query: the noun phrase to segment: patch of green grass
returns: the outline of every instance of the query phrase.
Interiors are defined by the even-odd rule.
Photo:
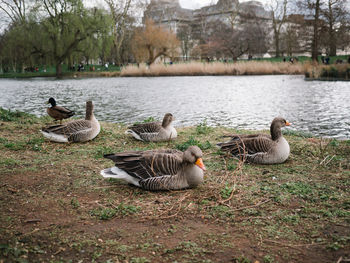
[[[204,134],[208,134],[213,131],[213,128],[208,126],[206,120],[204,120],[204,121],[197,125],[196,128],[196,133],[199,135]]]
[[[296,214],[292,215],[286,215],[282,220],[286,222],[294,224],[294,225],[299,224],[300,219],[299,215],[295,215]]]
[[[284,190],[288,192],[293,195],[297,196],[304,199],[308,199],[312,196],[313,192],[313,188],[310,185],[303,182],[288,182],[283,184],[282,184],[280,188],[281,188],[283,192]]]
[[[211,207],[210,212],[210,213],[213,217],[230,218],[234,219],[234,213],[229,207],[222,205],[219,205]]]
[[[94,158],[97,159],[104,158],[102,157],[106,154],[109,154],[113,152],[113,149],[111,147],[105,146],[98,146],[93,150],[95,154],[94,153]]]
[[[45,141],[44,137],[41,137],[37,138],[32,138],[28,140],[26,144],[30,146],[30,148],[34,151],[41,151],[42,149],[42,145]]]
[[[6,158],[4,159],[0,159],[0,167],[3,166],[9,167],[13,167],[20,164],[21,163],[17,160],[10,158]]]
[[[11,150],[16,151],[18,151],[26,149],[26,143],[22,141],[17,141],[19,142],[8,142],[4,144],[4,147]]]
[[[203,248],[202,248],[196,243],[192,241],[181,241],[176,247],[172,249],[167,249],[163,252],[166,254],[171,254],[177,251],[180,251],[185,252],[193,257],[198,256],[198,255],[206,252],[207,251]],[[203,262],[202,260],[201,262]]]
[[[35,116],[30,114],[18,111],[13,111],[4,109],[0,107],[0,120],[8,122],[16,122],[21,121],[21,123],[33,123],[34,120],[37,119]]]
[[[220,193],[222,198],[225,199],[229,198],[234,188],[235,187],[231,186],[227,183],[226,183],[224,188],[222,188]]]
[[[270,255],[265,255],[263,259],[263,262],[266,263],[273,263],[274,261],[273,257]]]
[[[117,210],[113,208],[97,208],[99,209],[95,209],[91,211],[90,210],[90,214],[97,217],[102,220],[108,220],[112,218],[117,214]]]
[[[239,256],[241,257],[235,258],[231,261],[234,263],[251,263],[252,261],[244,256]]]
[[[190,136],[189,140],[181,144],[176,144],[176,148],[179,150],[184,151],[190,146],[198,146],[200,149],[205,150],[212,148],[211,142],[207,141],[204,143],[202,143],[194,138],[193,136]]]
[[[25,254],[27,252],[24,249],[12,246],[9,244],[0,244],[0,255],[9,259],[13,258],[15,259],[19,259],[21,255]],[[15,261],[13,262],[17,262],[19,261]],[[25,261],[24,261],[22,262],[27,262]]]
[[[71,200],[71,204],[74,209],[76,209],[80,207],[80,203],[79,202],[76,198],[72,198]]]

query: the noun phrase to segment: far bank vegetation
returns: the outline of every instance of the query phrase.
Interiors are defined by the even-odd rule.
[[[190,76],[213,75],[261,75],[276,74],[274,75],[283,74],[304,74],[304,65],[299,63],[294,64],[282,62],[264,62],[250,61],[248,62],[226,63],[218,62],[208,63],[196,62],[176,64],[171,65],[167,64],[153,64],[149,66],[145,64],[133,65],[128,66],[122,69],[120,76]]]

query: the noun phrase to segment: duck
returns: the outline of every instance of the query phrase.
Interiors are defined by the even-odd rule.
[[[125,133],[130,134],[135,138],[141,141],[156,142],[166,141],[174,139],[177,137],[177,133],[176,129],[172,125],[172,121],[175,119],[171,113],[165,113],[162,123],[158,122],[151,122],[147,123],[135,124],[129,127],[128,128]]]
[[[51,97],[48,101],[47,104],[51,104],[51,107],[47,108],[47,112],[49,116],[53,118],[55,121],[59,120],[61,125],[63,119],[67,119],[75,115],[75,112],[70,110],[66,108],[61,106],[57,106],[55,99]]]
[[[189,188],[193,188],[199,185],[203,182],[205,167],[202,158],[203,154],[201,150],[198,146],[190,146],[184,152],[172,149],[164,149],[141,151],[131,151],[104,155],[104,157],[115,162],[115,166],[101,171],[100,174],[105,178],[113,178],[121,180],[145,190],[153,191],[168,190],[177,190]]]
[[[41,131],[45,138],[49,139],[51,141],[64,143],[73,142],[85,142],[93,139],[99,134],[100,130],[100,125],[98,121],[95,117],[93,111],[94,106],[92,101],[86,101],[86,114],[85,119],[75,120],[68,122],[63,124],[44,127]]]
[[[288,159],[290,152],[290,147],[286,139],[283,137],[281,128],[292,125],[282,117],[277,117],[273,119],[270,128],[270,135],[264,134],[255,134],[245,135],[247,134],[239,135],[231,135],[231,140],[227,142],[219,143],[216,145],[223,151],[231,153],[234,157],[241,158],[246,161],[251,163],[262,164],[279,164],[284,162]]]

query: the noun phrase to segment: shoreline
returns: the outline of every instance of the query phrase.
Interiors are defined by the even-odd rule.
[[[53,122],[49,117],[40,117],[18,112],[0,111],[0,172],[2,180],[0,190],[0,204],[2,208],[0,223],[3,227],[0,241],[2,245],[1,256],[5,261],[16,262],[25,259],[31,262],[89,261],[93,258],[100,262],[114,261],[143,262],[228,262],[244,256],[245,262],[263,261],[266,257],[282,263],[286,259],[297,262],[300,258],[309,259],[304,262],[335,262],[349,251],[350,218],[348,190],[350,170],[349,141],[302,137],[291,134],[284,135],[291,148],[290,156],[285,163],[277,165],[255,165],[242,163],[218,151],[214,144],[227,139],[221,136],[244,131],[220,127],[213,128],[203,125],[182,128],[178,128],[178,138],[173,141],[158,143],[144,143],[124,134],[126,125],[101,122],[101,132],[94,140],[84,143],[54,143],[44,139],[39,128]],[[159,192],[150,192],[113,180],[104,179],[99,175],[100,170],[113,166],[112,162],[103,158],[104,154],[115,152],[167,148],[184,150],[190,145],[198,145],[203,151],[203,161],[207,169],[203,184],[196,188],[179,191]],[[289,249],[303,246],[302,250]]]

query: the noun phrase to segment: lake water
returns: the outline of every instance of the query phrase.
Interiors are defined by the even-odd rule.
[[[291,129],[310,133],[314,135],[342,139],[350,139],[350,82],[335,82],[305,81],[303,76],[284,76],[228,76],[178,77],[134,78],[105,78],[57,80],[53,79],[37,79],[15,80],[0,79],[0,107],[28,112],[39,116],[46,115],[46,102],[50,97],[54,97],[59,105],[63,105],[76,112],[78,117],[83,117],[85,112],[85,101],[92,100],[95,105],[95,115],[99,120],[115,122],[131,123],[143,120],[151,116],[161,120],[166,112],[172,112],[176,119],[175,126],[189,126],[198,124],[206,120],[207,124],[213,126],[220,125],[242,129],[268,129],[273,118],[277,116],[282,116],[292,123]]]

